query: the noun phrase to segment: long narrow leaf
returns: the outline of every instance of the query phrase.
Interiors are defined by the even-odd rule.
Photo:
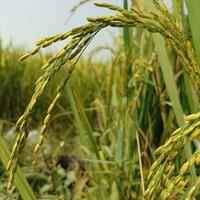
[[[14,178],[14,182],[16,186],[20,193],[20,194],[24,200],[36,200],[36,198],[29,184],[23,174],[20,168],[18,167]],[[9,160],[9,157],[10,153],[7,147],[6,143],[2,137],[0,135],[0,158],[2,162],[6,169],[7,164]]]
[[[73,95],[76,103],[77,108],[79,112],[81,121],[86,131],[86,135],[87,134],[90,141],[90,144],[96,156],[96,158],[100,159],[99,151],[98,150],[97,146],[98,146],[94,137],[92,128],[91,127],[87,117],[85,113],[79,98],[78,97],[78,96],[75,91],[73,91]]]
[[[176,85],[174,77],[173,69],[169,59],[165,45],[164,40],[159,34],[153,34],[153,38],[155,46],[156,51],[158,55],[158,58],[160,63],[163,76],[168,94],[173,108],[178,125],[180,126],[184,125],[184,113],[183,113]],[[185,153],[188,160],[192,155],[191,146],[191,144],[190,143],[185,146]],[[152,2],[153,1],[146,0],[146,4],[147,4],[149,10],[155,9],[154,8]],[[192,166],[190,170],[192,177],[195,178],[196,176],[195,168]]]
[[[199,33],[200,27],[200,18],[199,14],[200,8],[200,1],[198,0],[185,0],[188,12],[189,18],[190,26],[192,33],[193,40],[196,53],[198,63],[200,66],[200,37]]]

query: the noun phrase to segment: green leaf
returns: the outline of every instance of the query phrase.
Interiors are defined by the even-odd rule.
[[[194,41],[194,46],[196,53],[197,60],[199,65],[200,65],[200,37],[199,33],[200,27],[200,18],[199,14],[200,6],[200,1],[198,0],[185,0],[188,12],[190,25],[192,33],[193,43]]]
[[[161,35],[157,34],[153,34],[153,38],[155,46],[156,51],[158,55],[158,59],[160,63],[163,76],[168,94],[174,111],[177,122],[179,126],[180,127],[184,125],[184,113],[183,113],[181,104],[179,98],[178,92],[175,81],[174,76],[173,69],[168,56],[164,40]],[[187,143],[189,144],[185,145],[185,152],[187,159],[190,159],[192,155],[191,144],[192,143]],[[154,9],[152,1],[146,0],[146,3],[149,10],[153,10]],[[192,166],[190,170],[190,171],[193,178],[194,180],[196,176],[195,168]]]
[[[24,200],[36,200],[36,198],[30,186],[22,172],[22,171],[18,166],[14,179],[14,183],[19,191],[20,193],[20,194]],[[4,166],[6,169],[7,164],[9,160],[9,157],[10,153],[8,149],[7,145],[3,138],[0,135],[0,159],[1,159]]]
[[[163,76],[169,97],[172,104],[175,115],[179,126],[182,126],[184,123],[183,113],[179,98],[178,92],[175,81],[174,76],[173,69],[168,57],[167,50],[166,50],[163,38],[160,35],[156,34],[152,36],[153,37],[155,45],[156,52],[158,53],[158,58],[160,63]]]
[[[94,137],[92,128],[86,115],[79,98],[75,91],[72,91],[70,87],[68,85],[67,90],[68,88],[68,93],[70,100],[71,105],[74,116],[79,129],[84,134],[83,137],[87,136],[88,138],[87,142],[91,149],[94,154],[95,152],[96,158],[100,158],[97,146],[96,140]]]

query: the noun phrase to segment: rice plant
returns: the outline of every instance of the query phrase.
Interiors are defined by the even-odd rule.
[[[182,0],[174,0],[172,10],[168,9],[165,4],[158,0],[149,1],[133,1],[131,8],[129,10],[128,1],[124,0],[124,8],[106,3],[96,3],[95,5],[104,9],[115,11],[115,15],[105,16],[94,18],[88,16],[88,24],[73,29],[50,37],[43,38],[36,42],[36,48],[22,56],[18,61],[23,61],[39,53],[41,49],[60,41],[70,41],[55,55],[51,56],[41,68],[41,73],[36,82],[34,92],[28,105],[16,124],[18,132],[7,167],[9,175],[8,189],[11,189],[18,164],[28,136],[34,111],[44,92],[54,78],[61,74],[56,84],[57,90],[48,107],[40,131],[40,136],[33,152],[38,153],[44,142],[45,134],[52,118],[54,109],[62,95],[67,94],[73,117],[75,127],[80,137],[80,143],[85,153],[78,159],[88,164],[81,188],[76,185],[72,196],[65,196],[69,199],[172,199],[199,199],[199,166],[200,161],[199,146],[200,125],[199,120],[200,81],[199,60],[198,31],[195,26],[198,22],[197,12],[194,4],[186,0],[186,5],[188,9],[188,14],[184,12]],[[118,42],[112,51],[114,55],[110,67],[101,73],[96,69],[93,79],[95,85],[100,75],[101,80],[95,87],[97,91],[92,103],[97,109],[90,115],[85,112],[82,96],[77,91],[76,84],[69,84],[70,78],[72,83],[78,81],[72,78],[77,75],[76,68],[82,54],[98,32],[109,26],[123,29],[123,40]],[[79,75],[84,74],[84,70],[79,70]],[[84,81],[80,86],[84,89]],[[61,73],[62,69],[66,73]]]

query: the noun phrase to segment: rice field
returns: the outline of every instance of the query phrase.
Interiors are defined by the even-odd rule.
[[[198,7],[200,3],[187,0],[172,0],[170,9],[160,0],[137,0],[131,1],[123,0],[123,8],[106,3],[95,3],[97,7],[114,11],[113,15],[94,18],[87,16],[88,24],[48,37],[42,38],[37,41],[33,50],[27,52],[21,47],[15,47],[11,45],[4,47],[0,46],[0,99],[0,161],[0,199],[19,199],[32,200],[36,199],[85,200],[89,199],[93,200],[130,200],[196,200],[200,199],[199,184],[200,145],[199,141],[200,131],[200,103],[200,72],[199,68],[200,60],[199,28],[200,24]],[[96,53],[105,49],[100,47],[89,55],[83,54],[92,41],[101,30],[110,27],[120,30],[120,34],[114,38],[115,44],[106,48],[110,55],[109,60],[100,60],[94,59]],[[50,52],[42,53],[41,50],[59,42],[65,43],[64,47],[56,53]],[[84,2],[93,3],[88,1],[81,1],[79,6],[84,6]]]

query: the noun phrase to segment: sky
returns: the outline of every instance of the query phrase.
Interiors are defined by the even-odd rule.
[[[61,32],[70,30],[74,27],[82,25],[87,23],[86,18],[90,16],[91,17],[107,15],[113,14],[113,12],[107,9],[94,6],[92,2],[105,2],[117,5],[122,6],[122,0],[94,0],[90,2],[79,8],[76,12],[70,19],[67,24],[65,23],[67,18],[68,18],[70,9],[77,4],[81,0],[0,0],[0,38],[2,38],[4,45],[8,44],[11,40],[14,45],[22,45],[29,49],[33,48],[36,40],[40,38],[53,35]],[[117,29],[110,28],[100,32],[96,37],[93,43],[92,47],[100,45],[107,45],[111,43],[112,39],[111,35],[115,34]]]
[[[0,0],[0,36],[2,39],[4,45],[7,44],[11,41],[15,44],[24,46],[30,48],[34,47],[34,42],[40,38],[53,35],[61,32],[70,30],[74,27],[82,25],[87,23],[86,17],[92,16],[97,16],[108,15],[114,13],[104,8],[99,8],[95,6],[90,2],[79,8],[66,24],[66,19],[68,18],[70,9],[81,0]],[[110,33],[114,31],[110,29],[102,31],[94,42],[96,46],[97,45],[102,44],[107,44],[111,39]],[[109,3],[122,6],[122,0],[109,0]],[[103,1],[96,0],[92,2],[103,2]]]

